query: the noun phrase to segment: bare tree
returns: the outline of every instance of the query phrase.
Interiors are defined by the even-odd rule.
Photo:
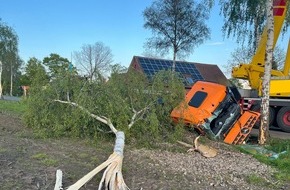
[[[146,46],[152,49],[157,49],[162,55],[167,54],[171,49],[173,52],[173,61],[172,70],[175,71],[175,62],[177,56],[184,56],[188,55],[192,52],[194,48],[202,43],[209,38],[210,31],[205,22],[209,17],[209,11],[211,7],[205,2],[213,2],[211,1],[204,1],[200,3],[196,3],[196,1],[192,0],[157,0],[152,3],[152,5],[144,10],[143,14],[145,21],[144,27],[151,30],[154,36],[148,39]]]
[[[238,66],[239,64],[250,63],[251,63],[254,52],[253,48],[249,47],[241,46],[243,47],[236,48],[232,53],[231,51],[231,56],[226,65],[222,65],[225,69],[227,74],[231,74],[233,68]],[[282,70],[285,62],[285,54],[286,56],[285,50],[278,46],[276,46],[273,52],[273,56],[272,69],[277,70]]]
[[[228,60],[226,65],[224,65],[225,70],[226,68],[226,73],[229,74],[231,74],[233,68],[237,66],[242,63],[242,64],[246,63],[250,63],[253,55],[253,53],[252,49],[244,46],[237,48],[232,52],[231,51],[231,56],[229,60]]]
[[[88,44],[83,45],[80,51],[78,51],[74,52],[74,56],[76,63],[80,65],[82,70],[89,79],[91,81],[99,78],[103,76],[109,71],[111,63],[113,62],[113,56],[111,50],[108,46],[106,46],[101,42],[96,42],[94,45]]]
[[[286,53],[284,49],[278,46],[276,46],[273,53],[273,58],[272,69],[278,70],[282,70],[284,66],[286,58]]]

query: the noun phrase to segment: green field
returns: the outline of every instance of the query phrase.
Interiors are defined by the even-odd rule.
[[[22,115],[25,111],[27,107],[27,103],[26,105],[25,101],[14,101],[0,100],[0,112],[11,113],[17,114],[18,115]]]

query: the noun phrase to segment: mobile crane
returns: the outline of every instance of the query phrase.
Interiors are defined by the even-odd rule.
[[[289,74],[290,64],[290,40],[288,43],[288,48],[284,68],[282,71],[272,69],[271,73],[270,88],[269,94],[270,96],[269,120],[270,125],[275,121],[280,129],[286,132],[290,132],[290,78]],[[251,62],[247,64],[243,63],[236,67],[232,69],[232,78],[244,79],[248,80],[251,88],[258,93],[248,93],[248,96],[244,96],[242,102],[248,104],[247,108],[258,111],[260,106],[261,100],[260,98],[262,90],[262,78],[264,74],[265,58],[266,45],[267,37],[267,29],[266,26],[263,32],[256,52],[253,57]],[[273,3],[274,27],[274,48],[278,38],[281,31],[286,14],[287,10],[287,0],[274,0]]]

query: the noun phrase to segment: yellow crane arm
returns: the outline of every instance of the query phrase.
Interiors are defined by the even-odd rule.
[[[256,52],[252,59],[251,63],[247,64],[243,63],[238,66],[233,68],[232,71],[232,77],[234,78],[245,79],[249,81],[251,88],[258,90],[260,90],[259,89],[261,85],[261,78],[264,74],[265,56],[267,37],[267,28],[266,26],[263,32]],[[287,0],[274,0],[273,3],[274,26],[274,48],[282,28],[285,18],[287,10]],[[276,70],[272,70],[271,73],[272,76],[280,77],[284,76],[288,76],[289,67],[289,61],[285,63],[285,68],[288,69],[287,71],[283,72]],[[289,56],[288,61],[290,58]],[[286,75],[284,74],[287,73]]]
[[[282,28],[284,20],[285,20],[286,12],[286,0],[274,0],[273,2],[274,4],[273,5],[274,25],[274,35],[273,48],[275,48],[276,43]],[[267,27],[265,27],[260,40],[257,50],[254,56],[253,56],[251,64],[255,65],[264,66],[265,62],[265,57],[267,38]]]

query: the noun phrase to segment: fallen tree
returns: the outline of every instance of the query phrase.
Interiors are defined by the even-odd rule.
[[[113,153],[109,157],[107,160],[90,172],[83,177],[74,184],[68,187],[68,190],[78,190],[89,181],[97,174],[101,171],[106,168],[103,174],[103,176],[99,184],[99,190],[102,188],[104,184],[105,189],[116,190],[124,190],[129,189],[125,183],[123,177],[122,172],[123,154],[125,142],[125,135],[123,131],[118,131],[114,126],[109,119],[105,117],[101,117],[91,113],[86,109],[76,103],[72,102],[59,100],[54,100],[57,102],[70,105],[78,108],[85,112],[95,119],[109,126],[110,130],[115,134],[116,138],[114,149]],[[54,190],[62,190],[62,172],[58,170],[56,177],[56,184]],[[138,112],[135,112],[128,127],[133,125],[135,121],[141,113],[145,111],[147,108],[143,109]]]
[[[184,89],[183,85],[178,77],[172,77],[172,73],[168,71],[162,71],[154,76],[149,82],[143,74],[135,72],[129,72],[125,74],[121,74],[117,72],[113,72],[109,81],[105,83],[87,81],[78,77],[72,75],[56,76],[45,88],[40,86],[31,86],[30,95],[28,99],[28,109],[25,118],[27,125],[33,127],[38,134],[49,136],[70,136],[84,137],[96,139],[97,135],[111,133],[115,134],[116,142],[113,153],[109,156],[108,160],[101,164],[70,187],[68,189],[78,189],[86,183],[95,175],[104,169],[103,177],[99,185],[99,190],[103,186],[110,189],[128,189],[123,179],[122,170],[123,154],[123,150],[125,143],[125,134],[128,139],[138,139],[138,142],[143,140],[153,144],[159,141],[163,141],[174,136],[174,131],[179,131],[170,125],[170,110],[180,102],[184,96]],[[62,172],[58,170],[55,189],[61,189]]]

